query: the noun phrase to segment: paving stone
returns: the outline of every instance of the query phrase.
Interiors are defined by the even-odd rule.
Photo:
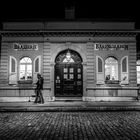
[[[111,112],[107,111],[109,112],[14,112],[1,112],[0,115],[0,140],[6,140],[4,139],[13,140],[35,140],[33,139],[42,140],[78,140],[132,140],[136,140],[140,139],[140,112],[138,111],[122,111],[114,112],[116,111]]]

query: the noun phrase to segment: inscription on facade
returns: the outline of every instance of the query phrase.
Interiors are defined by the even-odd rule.
[[[14,43],[13,46],[14,50],[38,50],[38,44],[24,44]]]
[[[94,45],[94,49],[97,50],[128,50],[128,45],[124,44],[115,44],[101,43],[95,43]]]

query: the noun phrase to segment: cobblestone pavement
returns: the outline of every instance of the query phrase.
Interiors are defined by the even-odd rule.
[[[122,112],[124,111],[120,112],[13,112],[1,112],[0,115],[0,140],[36,140],[139,140],[140,138],[140,112],[132,111],[133,112],[128,111]]]

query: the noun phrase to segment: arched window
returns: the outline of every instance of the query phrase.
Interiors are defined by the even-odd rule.
[[[137,67],[136,65],[137,69],[137,84],[140,84],[140,60],[137,60]]]
[[[105,79],[106,81],[111,80],[111,81],[118,80],[118,62],[116,58],[112,57],[108,57],[105,61]]]
[[[31,58],[27,57],[23,57],[20,61],[20,68],[19,79],[22,80],[32,80],[32,62]]]
[[[56,57],[55,63],[56,61],[57,65],[58,63],[61,64],[59,63],[63,64],[66,63],[64,64],[73,63],[81,63],[82,61],[82,59],[79,54],[78,55],[75,51],[68,49],[63,51]]]

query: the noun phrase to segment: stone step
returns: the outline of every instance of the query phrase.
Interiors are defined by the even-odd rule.
[[[55,97],[55,101],[82,101],[82,97]]]

